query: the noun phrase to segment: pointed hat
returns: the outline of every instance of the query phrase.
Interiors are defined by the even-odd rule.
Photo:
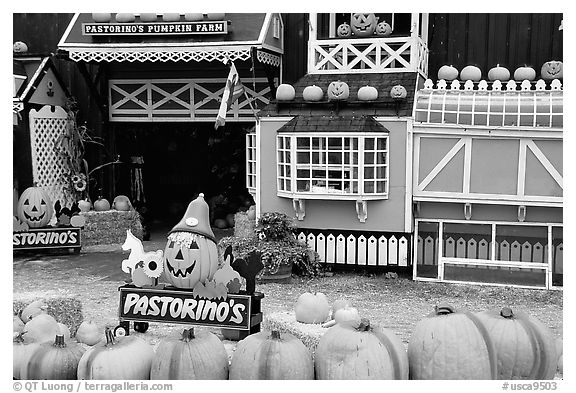
[[[216,242],[215,236],[210,226],[209,213],[209,207],[204,198],[204,194],[200,193],[196,199],[190,202],[184,215],[180,221],[175,225],[169,233],[178,232],[190,232],[204,236]]]

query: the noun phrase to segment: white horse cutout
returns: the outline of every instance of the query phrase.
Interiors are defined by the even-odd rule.
[[[149,270],[147,266],[145,267],[149,261],[153,261],[157,262],[154,271],[162,270],[162,263],[163,251],[161,250],[145,252],[142,243],[140,239],[133,235],[130,229],[128,229],[126,239],[122,247],[122,251],[130,250],[129,258],[122,261],[122,272],[133,274],[136,269],[144,267],[145,271]],[[155,272],[146,272],[152,276],[156,276]]]

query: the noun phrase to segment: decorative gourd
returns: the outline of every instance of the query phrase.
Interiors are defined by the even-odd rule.
[[[377,99],[378,97],[378,92],[376,88],[372,86],[364,86],[359,88],[357,94],[358,100],[363,101],[373,101]]]
[[[438,79],[441,80],[451,81],[457,79],[459,74],[458,70],[453,66],[451,65],[444,65],[442,66],[441,66],[438,72]]]
[[[46,342],[38,345],[30,354],[26,361],[22,363],[20,371],[20,378],[24,379],[41,380],[73,380],[77,379],[77,370],[78,364],[85,351],[85,349],[75,342],[66,342],[64,336],[56,334],[54,342]]]
[[[477,379],[497,379],[497,357],[495,347],[486,328],[476,316],[466,311],[458,311],[448,305],[436,306],[435,311],[417,323],[408,345],[408,354],[411,379],[452,379],[456,380]]]
[[[111,21],[112,17],[111,13],[92,13],[92,20],[93,18],[94,22],[101,23],[106,23]]]
[[[135,21],[135,14],[131,13],[117,13],[115,16],[116,21],[120,23],[131,23]]]
[[[203,20],[204,16],[202,13],[185,13],[184,16],[185,20],[190,22],[201,21]]]
[[[106,328],[105,332],[106,340],[99,343],[89,348],[83,355],[78,364],[78,379],[83,380],[100,380],[104,379],[117,380],[149,380],[152,361],[154,356],[154,352],[151,346],[141,339],[135,336],[131,336],[115,337],[111,329]]]
[[[375,30],[376,35],[383,37],[389,37],[392,33],[393,32],[392,28],[387,22],[383,21],[378,23]]]
[[[24,328],[23,335],[25,343],[51,341],[60,331],[57,321],[50,315],[42,313],[36,316],[26,323]]]
[[[359,327],[361,322],[361,318],[357,309],[353,307],[345,307],[337,310],[334,316],[335,322],[341,326],[354,328],[355,329]]]
[[[330,306],[326,297],[323,293],[319,292],[315,294],[307,292],[299,296],[295,306],[295,317],[298,322],[312,324],[319,324],[325,321],[329,318]]]
[[[480,68],[477,67],[472,65],[468,65],[461,70],[460,75],[460,79],[464,81],[470,80],[474,82],[477,82],[481,80],[482,74]]]
[[[367,319],[363,319],[357,328],[346,326],[336,325],[327,330],[321,338],[315,352],[315,363],[316,379],[323,380],[330,380],[379,379],[390,380],[394,379],[403,380],[408,379],[408,358],[402,341],[392,332],[388,329],[373,327]]]
[[[142,13],[138,16],[140,17],[140,21],[145,22],[156,22],[158,18],[158,14],[154,13]]]
[[[46,226],[52,217],[53,211],[52,201],[46,192],[41,187],[28,187],[20,196],[18,204],[18,217],[22,222],[27,223],[30,228],[37,228]]]
[[[130,210],[132,206],[130,201],[129,198],[123,195],[119,195],[114,198],[112,206],[115,210],[122,211],[128,211]]]
[[[192,288],[199,282],[203,283],[207,280],[211,280],[218,267],[218,253],[214,234],[209,224],[209,210],[208,205],[204,200],[204,195],[200,194],[195,200],[190,203],[185,214],[179,223],[170,232],[164,254],[164,277],[166,282],[178,288]]]
[[[22,311],[20,316],[21,320],[25,323],[29,322],[32,318],[47,311],[47,306],[43,300],[36,300],[26,306]]]
[[[176,22],[180,20],[180,14],[178,13],[164,13],[162,16],[163,21],[168,22]]]
[[[535,318],[521,312],[513,312],[510,308],[506,307],[499,311],[486,311],[475,314],[486,327],[489,335],[495,345],[498,359],[498,379],[523,379],[538,380],[553,379],[556,370],[558,357],[556,349],[554,337],[551,331]]]
[[[351,30],[350,25],[345,22],[341,24],[340,24],[337,29],[337,36],[340,37],[350,37],[351,35]]]
[[[390,96],[395,100],[402,100],[406,98],[407,96],[407,91],[405,87],[401,85],[396,85],[391,88],[390,92]]]
[[[86,217],[82,215],[72,215],[74,216],[70,217],[70,225],[74,227],[83,227],[86,223]]]
[[[97,211],[106,211],[110,210],[110,203],[105,198],[101,197],[99,197],[94,203],[94,210]]]
[[[321,87],[314,85],[310,86],[308,86],[304,88],[303,93],[303,98],[305,101],[314,102],[321,101],[323,98],[324,93]]]
[[[541,70],[541,78],[545,80],[562,79],[563,77],[563,65],[562,61],[548,61],[542,65]]]
[[[519,81],[527,80],[532,81],[536,79],[536,71],[531,67],[527,66],[523,66],[517,68],[514,73],[514,80]]]
[[[180,339],[166,339],[161,341],[158,346],[151,366],[150,379],[155,380],[180,380],[184,379],[195,380],[228,380],[228,356],[223,343],[217,336],[210,332],[195,332],[193,328],[184,330]]]
[[[307,347],[297,338],[291,334],[274,331],[270,332],[261,332],[250,335],[238,343],[231,361],[229,379],[234,380],[314,380],[314,366],[312,356]]]
[[[24,329],[25,324],[22,321],[18,316],[14,315],[13,318],[13,332],[22,333]]]
[[[75,336],[78,342],[86,344],[91,346],[96,344],[102,340],[103,336],[101,332],[96,323],[90,321],[84,320],[78,328]]]
[[[377,19],[374,13],[353,13],[351,16],[351,29],[353,34],[358,37],[369,37],[373,35],[377,25]]]
[[[295,90],[293,86],[289,84],[280,84],[277,89],[276,92],[276,100],[279,101],[289,101],[294,99],[295,97]]]
[[[78,201],[78,208],[79,208],[81,212],[89,212],[92,207],[92,205],[88,199],[86,199]]]
[[[502,81],[506,81],[510,80],[510,72],[508,69],[497,64],[495,67],[491,68],[488,72],[488,79],[491,81],[495,81],[497,80]]]
[[[13,339],[13,379],[21,379],[20,372],[21,372],[22,364],[27,361],[30,355],[39,345],[38,343],[25,344],[23,337],[21,333],[14,332]]]
[[[212,20],[219,21],[224,20],[225,16],[225,13],[210,13],[206,14],[208,20]]]
[[[334,81],[329,84],[327,91],[327,96],[330,101],[340,101],[347,100],[349,96],[349,87],[347,83],[340,81]]]

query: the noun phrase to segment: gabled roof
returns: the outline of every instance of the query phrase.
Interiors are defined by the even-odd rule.
[[[360,74],[306,74],[293,85],[296,95],[294,100],[287,102],[279,102],[273,101],[259,112],[261,117],[274,116],[319,115],[345,115],[400,116],[411,116],[416,88],[417,78],[417,73],[400,72],[379,74],[372,73]],[[302,94],[305,87],[312,85],[320,86],[325,94],[330,83],[339,80],[345,82],[349,85],[350,96],[347,101],[337,103],[329,102],[325,96],[323,101],[312,103],[304,101]],[[357,99],[358,89],[367,85],[375,87],[378,92],[378,97],[375,101],[363,102]],[[407,89],[407,99],[397,102],[391,98],[389,89],[399,84]]]
[[[327,116],[299,115],[294,118],[281,127],[277,132],[279,133],[286,132],[311,132],[315,133],[320,132],[388,132],[390,131],[378,122],[371,116],[362,115],[360,116]]]
[[[49,73],[54,76],[60,88],[66,96],[70,96],[58,73],[50,57],[38,57],[34,56],[26,57],[20,56],[13,59],[13,67],[14,91],[13,100],[23,102],[27,102],[37,89],[46,74]]]

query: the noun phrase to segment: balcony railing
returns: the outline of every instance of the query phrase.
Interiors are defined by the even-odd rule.
[[[358,38],[317,40],[309,42],[309,57],[308,72],[315,74],[368,73],[413,72],[419,72],[425,77],[427,76],[428,60],[428,49],[424,41],[419,37],[394,37],[380,38]]]

